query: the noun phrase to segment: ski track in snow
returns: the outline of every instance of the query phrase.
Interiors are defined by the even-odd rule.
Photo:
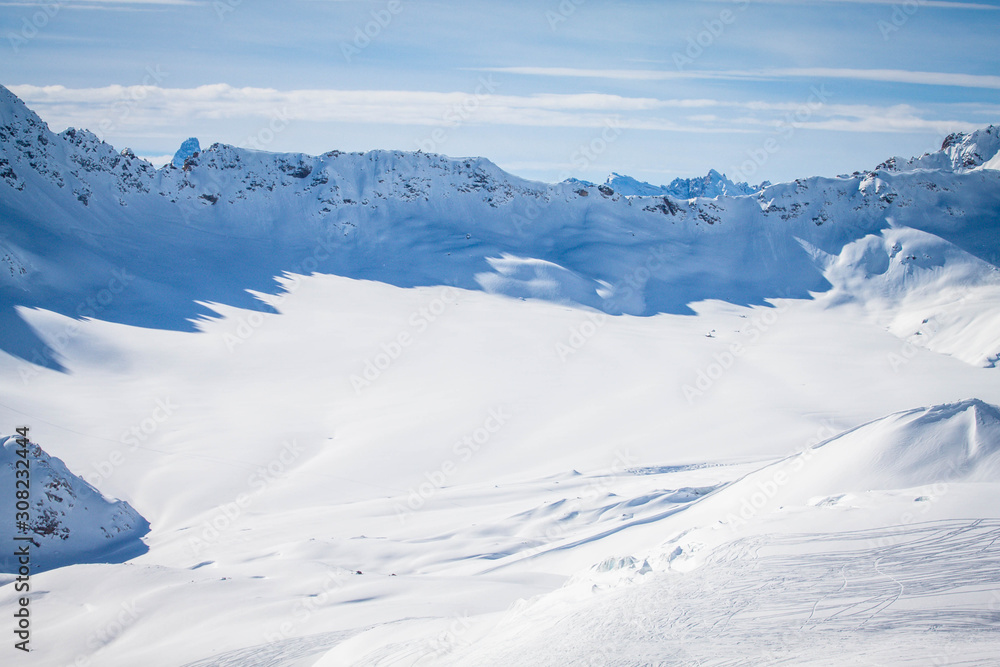
[[[838,651],[849,650],[854,664],[979,664],[1000,639],[1000,545],[1000,520],[951,520],[840,533],[771,535],[742,538],[717,550],[701,568],[685,573],[656,571],[638,577],[628,585],[603,591],[596,583],[592,601],[539,631],[544,637],[544,646],[530,636],[523,646],[503,651],[491,643],[488,650],[454,654],[441,664],[500,664],[685,665],[836,664]],[[920,656],[907,642],[922,642],[931,637],[935,652]],[[950,601],[948,597],[980,593],[980,604]],[[966,652],[982,654],[965,661]]]
[[[916,526],[820,535],[771,536],[753,546],[757,553],[775,551],[774,555],[759,555],[751,560],[757,580],[780,584],[780,595],[761,595],[744,610],[734,613],[740,625],[766,625],[770,618],[804,629],[819,628],[826,630],[915,629],[1000,629],[1000,613],[973,609],[953,608],[943,617],[934,601],[961,589],[992,591],[997,587],[1000,570],[1000,550],[995,543],[1000,534],[1000,520],[976,520],[971,522],[945,521]],[[822,545],[825,551],[805,556],[783,555],[779,552],[798,547],[818,548]],[[906,608],[914,603],[925,603],[926,610],[915,611]],[[818,593],[823,594],[811,608],[806,601]],[[877,546],[881,540],[898,542],[886,547]]]

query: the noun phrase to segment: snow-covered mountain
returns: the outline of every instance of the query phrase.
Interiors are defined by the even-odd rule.
[[[62,460],[50,456],[36,443],[27,443],[25,460],[30,467],[16,466],[18,445],[15,435],[0,439],[0,487],[11,492],[0,497],[0,511],[3,517],[3,536],[17,535],[31,538],[31,569],[33,573],[77,563],[123,561],[144,553],[148,549],[140,540],[149,531],[149,524],[127,503],[107,499],[90,484],[68,470]],[[15,478],[17,469],[30,469],[30,517],[20,531],[15,529]],[[11,548],[0,555],[0,572],[17,572],[18,561]]]
[[[714,198],[721,196],[753,195],[771,183],[765,182],[757,186],[752,186],[744,182],[736,183],[713,169],[703,178],[676,178],[668,185],[652,185],[618,173],[613,173],[607,178],[605,185],[626,196],[668,196],[679,199],[688,199],[697,197]]]
[[[10,306],[42,307],[76,316],[92,315],[137,325],[190,329],[189,319],[208,312],[194,302],[256,303],[245,290],[273,291],[273,275],[318,271],[381,281],[399,286],[444,285],[586,305],[614,314],[691,313],[691,303],[710,298],[755,305],[777,296],[802,297],[831,288],[825,269],[848,245],[890,229],[909,228],[934,235],[939,255],[952,246],[994,267],[1000,262],[995,239],[1000,229],[1000,172],[980,167],[997,153],[996,128],[950,137],[940,153],[846,178],[812,178],[764,187],[750,196],[624,196],[609,185],[545,184],[511,177],[486,159],[388,151],[308,155],[267,153],[218,144],[199,151],[189,139],[181,168],[169,164],[157,170],[125,149],[120,153],[85,130],[70,129],[57,135],[5,88],[0,91],[0,215],[3,219],[0,253],[9,269],[2,280],[4,334],[0,346],[25,358],[58,364],[10,310]],[[891,246],[884,258],[866,258],[865,273],[891,261],[935,271],[908,248]],[[969,355],[988,358],[998,351],[988,346]],[[703,184],[724,178],[712,173]]]

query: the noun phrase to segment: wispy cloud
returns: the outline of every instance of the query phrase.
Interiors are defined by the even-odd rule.
[[[914,4],[918,4],[921,7],[927,7],[945,9],[961,9],[965,10],[994,11],[1000,9],[1000,7],[982,3],[952,1],[948,0],[914,0]],[[904,4],[903,0],[804,0],[756,0],[757,2],[771,4],[842,4],[885,5],[900,5]],[[711,0],[719,2],[731,2],[731,0]]]
[[[577,128],[604,126],[610,118],[623,128],[654,131],[722,133],[748,133],[785,123],[804,105],[799,101],[736,101],[700,98],[684,99],[663,99],[602,94],[471,95],[461,92],[314,89],[281,91],[269,88],[236,88],[222,83],[191,88],[167,88],[152,86],[69,88],[62,86],[9,86],[13,91],[56,127],[72,125],[97,129],[101,118],[114,118],[124,101],[132,100],[126,124],[151,133],[165,127],[183,127],[199,120],[270,118],[277,114],[296,121],[421,126],[449,126],[461,115],[463,124]],[[796,126],[833,131],[896,132],[962,130],[974,127],[967,122],[929,117],[926,112],[909,105],[826,104],[809,109],[808,120]]]
[[[901,70],[889,69],[808,68],[791,68],[785,69],[765,71],[765,76],[772,78],[794,77],[801,78],[834,78],[927,85],[993,89],[1000,89],[1000,76]]]
[[[145,7],[164,6],[194,6],[206,3],[195,0],[83,0],[79,1],[69,0],[63,0],[61,2],[50,4],[59,9],[98,10],[107,10],[111,9],[122,10],[132,10]],[[9,7],[21,7],[38,9],[42,4],[37,1],[27,1],[8,0],[0,2],[0,6]]]
[[[712,106],[719,102],[699,99],[671,100],[603,94],[476,95],[460,92],[307,89],[284,91],[268,88],[237,88],[222,83],[193,88],[173,89],[151,86],[110,86],[95,88],[69,88],[61,86],[9,86],[12,91],[30,104],[59,118],[70,116],[91,117],[105,109],[112,110],[124,100],[142,100],[131,105],[131,120],[158,124],[175,122],[179,117],[212,119],[267,117],[279,109],[284,117],[305,121],[371,123],[413,125],[445,125],[459,118],[468,124],[599,127],[611,116],[673,108],[682,109]]]
[[[831,78],[874,81],[937,86],[947,86],[988,89],[1000,89],[1000,76],[890,69],[814,68],[790,68],[747,70],[677,70],[589,69],[558,67],[504,67],[500,68],[484,68],[479,71],[535,76],[589,78],[648,81],[688,79],[686,80],[773,80],[793,78],[807,78],[816,79]]]

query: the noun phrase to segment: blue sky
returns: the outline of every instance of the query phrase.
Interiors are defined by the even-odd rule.
[[[87,127],[115,146],[149,156],[170,155],[186,137],[278,151],[419,149],[457,156],[482,155],[517,175],[551,181],[571,176],[600,181],[612,170],[659,184],[714,168],[742,181],[779,180],[868,169],[890,155],[913,155],[936,149],[946,133],[1000,122],[1000,0],[965,2],[926,0],[687,0],[667,2],[573,0],[426,2],[414,0],[288,0],[280,4],[248,0],[65,0],[61,2],[0,2],[0,79],[58,131],[70,126]]]

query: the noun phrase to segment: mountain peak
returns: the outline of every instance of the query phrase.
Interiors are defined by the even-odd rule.
[[[173,166],[179,168],[183,168],[188,159],[198,154],[201,150],[199,141],[196,137],[191,137],[184,141],[173,157],[172,162]]]
[[[12,125],[22,120],[27,119],[34,124],[43,124],[43,122],[32,110],[28,108],[20,98],[4,86],[0,84],[0,126]]]
[[[942,149],[951,159],[953,169],[966,169],[978,167],[994,158],[1000,151],[1000,127],[991,125],[985,128],[978,129],[970,133],[956,133],[948,136],[942,144]]]
[[[919,157],[905,159],[898,156],[890,158],[882,163],[876,168],[891,171],[911,171],[929,169],[938,169],[959,172],[980,167],[993,161],[1000,153],[1000,126],[991,125],[968,133],[958,132],[950,134],[943,140],[940,150],[933,153],[926,153]]]

